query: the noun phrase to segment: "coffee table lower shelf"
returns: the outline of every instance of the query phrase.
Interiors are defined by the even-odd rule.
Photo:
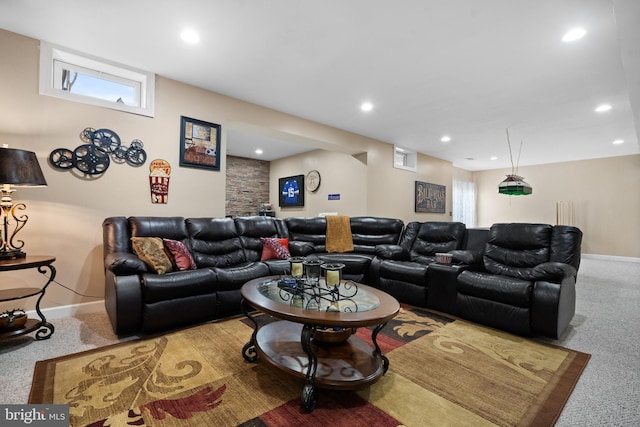
[[[353,334],[344,343],[323,345],[312,341],[312,346],[317,359],[317,369],[313,381],[315,386],[327,389],[352,390],[365,387],[377,381],[385,372],[384,364],[381,356],[377,354],[372,346]],[[276,321],[261,327],[256,334],[256,347],[259,357],[278,368],[304,380],[309,366],[309,358],[302,345],[301,340],[303,325],[287,321]]]

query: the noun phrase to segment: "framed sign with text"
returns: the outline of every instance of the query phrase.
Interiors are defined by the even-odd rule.
[[[432,213],[446,213],[446,186],[429,183],[419,181],[415,181],[415,212]]]

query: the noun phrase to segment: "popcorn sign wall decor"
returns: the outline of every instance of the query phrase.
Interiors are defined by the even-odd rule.
[[[151,195],[151,200],[153,204],[167,204],[168,200],[168,195],[171,167],[167,161],[161,159],[157,159],[152,161],[149,168],[150,170],[149,179]]]

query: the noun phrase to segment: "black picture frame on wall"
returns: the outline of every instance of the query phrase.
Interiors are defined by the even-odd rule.
[[[304,175],[296,175],[287,177],[279,178],[279,207],[299,207],[304,206]]]
[[[221,125],[212,123],[183,116],[181,116],[180,137],[180,166],[213,170],[220,171],[220,143]]]
[[[446,186],[419,181],[415,181],[415,212],[432,213],[446,213]]]

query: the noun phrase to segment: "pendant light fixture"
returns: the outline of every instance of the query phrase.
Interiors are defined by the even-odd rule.
[[[525,182],[523,177],[518,175],[518,170],[519,160],[522,148],[523,142],[522,140],[521,143],[516,165],[514,166],[509,134],[508,129],[506,129],[507,140],[510,154],[510,158],[512,166],[512,173],[507,175],[507,178],[499,184],[498,189],[499,194],[514,195],[527,195],[532,194],[532,186]]]

